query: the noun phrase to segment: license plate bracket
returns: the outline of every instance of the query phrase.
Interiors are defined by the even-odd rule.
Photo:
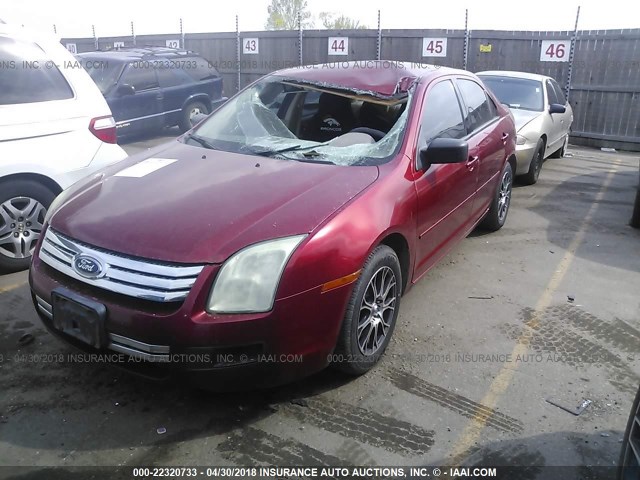
[[[104,348],[107,344],[107,337],[105,327],[106,309],[104,305],[81,296],[64,288],[57,288],[52,293],[53,326],[62,332],[78,340],[95,348]]]

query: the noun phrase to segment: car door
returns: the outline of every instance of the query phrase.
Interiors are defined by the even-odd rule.
[[[547,129],[548,137],[545,156],[554,152],[562,146],[562,141],[564,140],[565,124],[564,114],[558,113],[549,113],[549,106],[552,104],[559,104],[563,105],[567,102],[559,99],[550,79],[545,80],[545,90],[548,101],[547,111],[544,113],[548,116],[547,123],[550,127]]]
[[[428,146],[433,139],[442,137],[463,139],[466,133],[459,96],[451,79],[445,79],[431,85],[426,93],[422,107],[418,139],[415,152],[414,165],[415,172],[414,183],[417,195],[417,250],[416,275],[420,276],[443,255],[454,242],[466,234],[469,225],[478,173],[475,162],[465,163],[433,165],[422,171],[419,166],[419,149]]]
[[[144,65],[149,62],[138,62],[127,65],[109,102],[111,106],[118,130],[118,135],[127,134],[137,134],[160,128],[162,124],[162,111],[163,95],[158,83],[157,75],[154,69]]]
[[[159,85],[162,91],[162,122],[163,126],[170,126],[177,125],[180,121],[182,113],[182,109],[187,99],[197,92],[193,89],[196,85],[190,77],[182,70],[175,68],[157,68],[156,71],[158,78]]]
[[[555,80],[551,79],[551,83],[556,93],[556,96],[558,100],[558,103],[564,105],[566,110],[563,114],[556,114],[561,117],[562,130],[561,135],[561,141],[564,141],[564,138],[569,134],[571,127],[573,119],[573,114],[572,109],[570,105],[565,96],[564,92],[560,86]]]
[[[474,200],[472,217],[475,219],[487,209],[495,193],[497,178],[500,173],[505,156],[505,145],[509,136],[506,122],[503,126],[498,115],[496,105],[481,85],[473,79],[467,78],[457,78],[456,83],[463,99],[465,125],[467,130],[467,141],[469,145],[469,156],[477,162],[478,177],[477,192]]]

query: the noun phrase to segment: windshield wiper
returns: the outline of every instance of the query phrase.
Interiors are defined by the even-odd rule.
[[[300,150],[315,148],[316,146],[293,145],[293,146],[286,147],[281,149],[255,150],[250,150],[249,153],[254,155],[263,156],[270,156],[291,151],[295,151]]]
[[[187,139],[192,140],[193,140],[202,146],[208,149],[213,149],[215,151],[216,147],[206,139],[196,134],[192,133],[187,136]]]

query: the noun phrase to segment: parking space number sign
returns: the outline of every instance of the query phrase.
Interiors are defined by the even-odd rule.
[[[166,47],[171,48],[180,48],[180,41],[176,39],[172,39],[170,40],[166,40]]]
[[[424,57],[446,57],[447,53],[447,38],[423,38],[422,55]]]
[[[555,62],[569,62],[570,40],[545,40],[541,42],[540,61]]]
[[[242,40],[243,50],[243,54],[259,54],[259,38],[245,38]]]
[[[349,41],[348,37],[328,37],[328,55],[348,55],[349,51],[348,42]]]

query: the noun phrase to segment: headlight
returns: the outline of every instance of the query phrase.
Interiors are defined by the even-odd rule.
[[[525,137],[521,135],[517,135],[516,145],[524,145],[527,141],[526,137]]]
[[[209,312],[224,313],[249,313],[266,312],[272,309],[279,281],[290,256],[307,235],[300,235],[261,242],[242,249],[226,261],[219,272],[212,288],[207,307]]]

